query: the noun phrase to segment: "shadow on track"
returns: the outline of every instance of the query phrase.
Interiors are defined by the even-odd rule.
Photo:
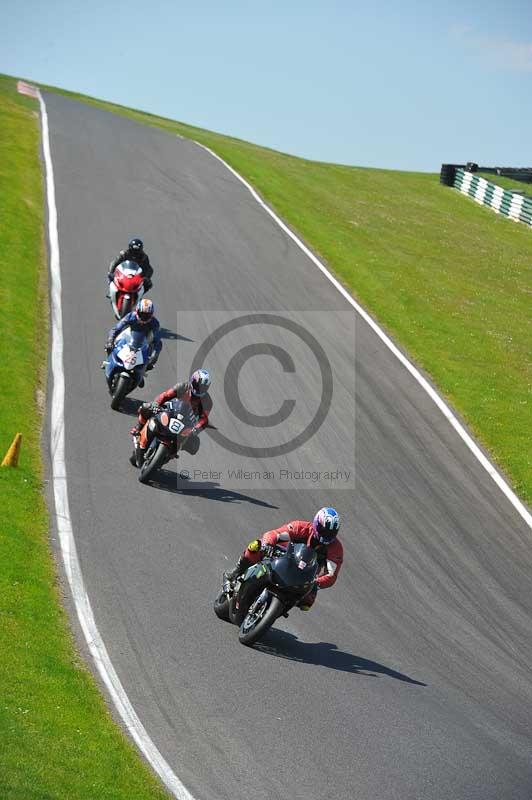
[[[174,332],[167,328],[160,326],[160,335],[162,339],[171,340],[176,340],[189,342],[193,342],[194,340],[189,338],[185,336]]]
[[[138,417],[138,412],[140,407],[144,401],[138,400],[128,396],[126,396],[123,400],[119,409],[119,413],[129,416],[133,416]]]
[[[181,478],[174,472],[163,469],[150,481],[152,488],[180,495],[196,496],[215,501],[231,503],[248,503],[278,510],[278,506],[259,499],[255,497],[230,490],[213,481],[197,482],[190,482],[186,479]]]
[[[416,680],[376,662],[337,649],[335,644],[323,642],[317,643],[307,643],[301,641],[294,635],[285,631],[273,629],[268,632],[263,640],[255,644],[254,648],[268,655],[295,661],[322,666],[332,669],[350,673],[374,677],[381,675],[387,676],[401,681],[419,686],[426,686],[427,684]]]

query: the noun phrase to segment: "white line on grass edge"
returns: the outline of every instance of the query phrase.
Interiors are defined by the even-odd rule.
[[[79,621],[89,649],[102,679],[128,732],[169,791],[179,800],[195,800],[165,760],[149,736],[132,706],[113,666],[96,624],[90,602],[85,588],[75,543],[69,509],[67,477],[65,459],[63,340],[59,243],[53,169],[50,146],[48,120],[45,103],[39,91],[38,97],[41,111],[43,151],[46,170],[46,185],[48,208],[48,226],[50,257],[51,291],[51,325],[52,331],[51,368],[53,380],[51,410],[51,454],[53,487],[57,528],[66,574],[72,593]]]
[[[253,197],[278,225],[296,244],[319,269],[366,322],[404,366],[431,398],[448,421],[530,528],[532,528],[532,516],[524,505],[461,424],[448,406],[419,371],[406,357],[372,318],[353,298],[320,261],[275,213],[264,201],[252,186],[235,170],[225,161],[212,150],[199,142],[195,141],[197,145],[209,153],[220,162],[249,190]]]

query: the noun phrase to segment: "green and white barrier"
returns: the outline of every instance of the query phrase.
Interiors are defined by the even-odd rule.
[[[453,186],[464,194],[470,197],[480,204],[488,206],[498,213],[526,224],[532,227],[532,198],[526,197],[504,189],[476,175],[458,167],[455,172]]]

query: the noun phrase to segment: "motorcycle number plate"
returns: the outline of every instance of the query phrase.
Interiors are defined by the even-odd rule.
[[[124,345],[118,352],[118,356],[126,368],[131,369],[139,365],[143,364],[144,359],[143,358],[142,351],[140,350],[135,351],[127,345]]]
[[[171,433],[177,435],[183,430],[185,426],[182,422],[175,418],[171,418],[169,422],[168,427]]]

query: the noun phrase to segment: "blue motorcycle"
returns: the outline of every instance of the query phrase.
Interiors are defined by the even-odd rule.
[[[146,337],[142,332],[133,331],[128,327],[121,332],[115,341],[113,349],[103,365],[111,399],[111,406],[112,410],[118,410],[124,398],[132,391],[142,383],[149,360],[150,348]]]

